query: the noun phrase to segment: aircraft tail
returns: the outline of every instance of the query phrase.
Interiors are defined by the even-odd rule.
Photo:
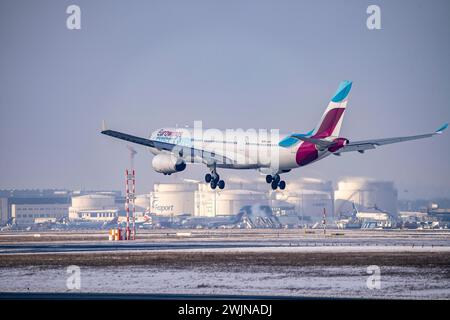
[[[348,99],[348,95],[350,91],[352,86],[352,82],[346,80],[341,82],[336,92],[327,107],[318,125],[314,130],[313,138],[325,138],[331,136],[338,138],[341,127],[347,103]]]

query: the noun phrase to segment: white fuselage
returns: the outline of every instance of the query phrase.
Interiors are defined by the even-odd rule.
[[[213,152],[218,155],[224,156],[233,161],[231,164],[217,164],[217,167],[236,169],[264,169],[281,172],[284,170],[288,170],[299,167],[298,158],[299,149],[303,142],[300,142],[290,147],[279,147],[279,141],[288,135],[284,135],[274,134],[270,131],[266,132],[247,131],[241,130],[236,131],[208,130],[203,130],[194,133],[194,130],[189,128],[161,128],[152,133],[150,139],[162,142],[174,144],[187,149],[192,148]],[[327,156],[332,153],[326,151],[319,151],[315,150],[317,157],[309,163],[314,162]],[[187,162],[201,162],[201,159],[195,159],[191,158],[189,152],[185,152],[182,157]],[[168,153],[167,151],[161,151],[155,148],[149,148],[153,154]]]

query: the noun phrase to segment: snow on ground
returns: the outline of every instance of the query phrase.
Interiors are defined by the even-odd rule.
[[[281,267],[257,266],[242,270],[232,267],[225,269],[225,267],[209,266],[198,268],[158,268],[142,266],[129,266],[125,267],[81,267],[81,292],[116,293],[155,293],[200,294],[267,295],[296,296],[387,298],[438,299],[450,299],[450,279],[447,270],[442,268],[388,267],[381,267],[381,289],[368,289],[367,284],[368,275],[366,267],[345,266],[339,267]],[[69,275],[65,267],[34,267],[0,268],[0,292],[68,292],[66,282]]]
[[[303,252],[307,253],[320,252],[450,252],[450,246],[376,246],[293,246],[261,247],[226,248],[209,248],[187,249],[176,249],[177,252]],[[167,250],[158,250],[162,252],[171,252],[176,250]]]

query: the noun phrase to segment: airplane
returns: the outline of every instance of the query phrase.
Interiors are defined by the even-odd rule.
[[[179,128],[164,128],[154,131],[148,139],[108,129],[104,126],[100,133],[116,138],[148,147],[153,155],[152,166],[155,171],[167,175],[185,170],[188,163],[204,163],[211,172],[205,175],[205,182],[210,184],[212,189],[224,189],[225,181],[220,179],[217,168],[236,169],[255,169],[266,176],[266,181],[273,190],[279,189],[284,190],[287,183],[281,179],[280,174],[289,172],[293,169],[309,165],[330,155],[340,155],[346,152],[356,152],[363,153],[367,150],[375,149],[380,146],[401,142],[426,138],[441,134],[448,126],[448,122],[434,132],[417,135],[356,141],[352,141],[339,135],[347,105],[352,82],[346,80],[341,82],[337,90],[329,103],[318,124],[314,129],[306,133],[292,133],[283,135],[250,137],[247,132],[237,132],[231,138],[224,134],[212,138],[206,130],[202,130],[199,135],[191,129]]]

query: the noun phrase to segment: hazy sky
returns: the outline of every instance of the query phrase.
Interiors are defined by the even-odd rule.
[[[129,162],[126,144],[100,134],[101,122],[105,118],[109,128],[146,136],[157,127],[192,124],[194,120],[202,120],[205,127],[226,128],[278,128],[283,132],[306,132],[314,127],[341,80],[348,79],[354,82],[341,134],[351,140],[406,135],[433,131],[450,119],[450,1],[440,1],[298,1],[226,0],[216,1],[31,1],[1,0],[0,8],[0,188],[84,188],[123,189],[123,171]],[[436,138],[384,147],[363,154],[353,153],[329,158],[286,175],[287,182],[302,176],[336,180],[348,176],[366,176],[395,181],[401,198],[415,196],[450,196],[450,131]],[[149,191],[154,181],[172,181],[178,178],[161,176],[151,169],[151,154],[143,147],[137,147],[138,192]],[[368,30],[366,26],[366,9],[369,4],[378,4],[381,8],[382,30]],[[67,30],[66,25],[66,9],[71,3],[81,6],[81,30]],[[178,176],[185,178],[202,179],[206,167],[196,166]],[[222,169],[224,179],[237,172]],[[257,171],[249,171],[246,176],[258,176]]]

